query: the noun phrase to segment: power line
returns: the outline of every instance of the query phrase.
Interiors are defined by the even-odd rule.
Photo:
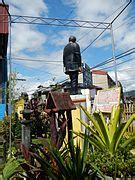
[[[132,78],[128,79],[121,79],[118,81],[131,81],[135,80],[135,78]],[[96,85],[100,84],[101,85],[107,83],[107,81],[104,81],[95,83],[92,84]]]
[[[135,52],[135,50],[134,52],[135,48],[132,48],[122,53],[115,56],[116,60],[117,60],[123,57],[131,54]],[[107,64],[111,62],[113,62],[113,58],[110,58],[106,60],[101,63],[97,64],[97,65],[90,68],[91,70],[96,68]],[[133,52],[130,52],[131,51]]]
[[[112,25],[114,22],[122,13],[129,5],[132,1],[133,0],[129,0],[129,2],[127,4],[119,13],[111,22]]]
[[[107,28],[103,30],[95,39],[91,42],[90,43],[87,47],[82,50],[82,53],[86,50],[99,38],[105,31],[107,29],[110,27],[111,29],[111,26],[113,23],[120,15],[128,6],[132,1],[133,0],[130,0],[126,5],[119,13],[111,22],[112,23],[109,23],[108,27],[105,27]]]
[[[26,58],[16,57],[12,57],[12,59],[19,61],[27,61],[38,62],[51,63],[58,63],[58,64],[63,62],[61,61],[49,61],[41,59],[32,59]]]
[[[103,30],[91,43],[85,48],[80,52],[82,53],[88,49],[100,36],[106,31],[110,25],[109,24],[107,28],[106,26],[106,29]]]
[[[132,50],[135,50],[135,48],[132,48],[128,50],[123,53],[116,55],[116,60],[117,60],[125,56],[129,55],[133,53],[135,53],[135,51],[133,51]],[[91,70],[104,65],[109,63],[113,61],[113,60],[114,59],[110,58],[101,63],[95,66],[90,68],[90,70]],[[63,83],[61,82],[65,82],[69,79],[65,79],[65,80],[59,82],[58,84]],[[133,52],[129,52],[131,51],[132,51]],[[100,70],[102,70],[101,68]]]
[[[5,4],[4,0],[2,0],[2,2],[9,16],[9,17],[11,21],[11,15],[8,9],[6,4]]]
[[[60,24],[66,26],[66,24],[62,24],[62,23]],[[87,49],[86,47],[83,52]],[[32,23],[30,22],[26,21],[29,23]],[[33,22],[36,21],[35,19]],[[103,33],[102,31],[101,35]],[[51,25],[53,25],[52,23]],[[96,28],[95,26],[94,28]],[[78,27],[79,27],[79,26],[78,25]],[[100,35],[99,34],[99,36],[100,36]],[[98,40],[98,37],[97,38]],[[95,41],[95,40],[94,39],[94,41]]]
[[[47,71],[44,71],[40,69],[41,70],[35,69],[37,68],[28,67],[23,64],[24,67],[28,69],[32,69],[39,72],[40,73],[41,72],[55,76],[59,76],[58,75],[51,73]],[[11,64],[15,64],[20,66],[20,64],[16,63],[11,62],[13,63]]]
[[[118,66],[125,63],[135,59],[135,57],[130,59],[129,59],[120,63],[116,64],[116,66]],[[106,68],[100,69],[98,70],[103,70],[113,68],[114,66],[115,65],[107,67]]]
[[[120,72],[122,72],[125,71],[123,72],[128,71],[129,73],[129,69],[131,71],[135,71],[135,68],[125,68],[117,71]]]
[[[104,22],[109,18],[121,8],[127,3],[124,3],[124,4],[119,7],[119,8],[112,12],[112,14],[105,18],[103,21]],[[91,30],[86,33],[81,37],[78,39],[78,42],[91,32],[93,31],[93,29]]]
[[[118,29],[123,26],[126,22],[129,22],[135,19],[135,16],[128,18],[128,20],[127,20],[114,29],[114,31]]]

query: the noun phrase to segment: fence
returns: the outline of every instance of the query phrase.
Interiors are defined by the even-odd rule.
[[[127,103],[122,105],[122,111],[123,109],[122,113],[123,111],[122,118],[125,123],[130,117],[134,112],[135,114],[135,104],[133,103]],[[133,133],[135,129],[135,121],[133,121],[128,129],[128,133],[129,132]]]

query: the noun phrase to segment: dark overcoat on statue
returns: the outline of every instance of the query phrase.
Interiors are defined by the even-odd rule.
[[[81,56],[80,49],[79,45],[75,42],[76,43],[72,42],[69,42],[65,47],[63,53],[63,62],[65,69],[65,73],[68,74],[70,73],[68,72],[75,71],[79,71],[79,69],[81,66]]]

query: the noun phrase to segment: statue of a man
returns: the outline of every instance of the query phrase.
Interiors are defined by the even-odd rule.
[[[81,72],[81,64],[82,66],[81,58],[80,47],[76,42],[76,37],[72,36],[70,36],[69,39],[69,43],[64,47],[63,56],[63,63],[65,70],[65,74],[68,74],[70,78],[71,84],[71,94],[73,95],[78,94],[78,74],[80,70]]]

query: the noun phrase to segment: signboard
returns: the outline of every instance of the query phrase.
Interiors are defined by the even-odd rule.
[[[113,88],[104,90],[100,90],[98,91],[96,97],[95,95],[94,104],[94,110],[100,110],[102,112],[107,113],[111,113],[113,105],[119,105],[120,103],[120,87],[116,88]]]
[[[92,77],[91,73],[90,68],[86,63],[83,63],[82,66],[82,72],[83,73],[79,74],[78,81],[78,83],[82,84],[84,88],[85,86],[85,88],[91,85],[92,83]]]
[[[92,77],[91,73],[90,68],[85,62],[83,65],[83,83],[84,87],[86,87],[92,84]]]
[[[3,120],[3,119],[5,115],[6,105],[4,104],[0,104],[0,121]]]

